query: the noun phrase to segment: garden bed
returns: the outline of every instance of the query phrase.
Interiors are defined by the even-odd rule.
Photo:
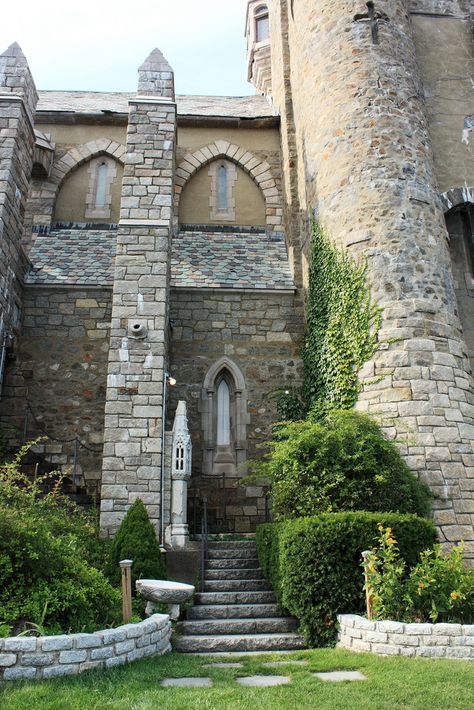
[[[450,623],[406,623],[387,620],[381,621],[370,621],[364,617],[352,614],[343,614],[338,616],[339,627],[338,636],[338,647],[356,651],[370,652],[382,655],[391,655],[437,657],[464,659],[474,660],[474,625]]]
[[[168,614],[155,614],[144,621],[89,633],[78,633],[66,635],[34,637],[22,636],[0,638],[0,679],[6,680],[27,679],[45,679],[59,676],[76,675],[92,668],[110,668],[143,658],[163,654],[170,650],[171,624]]]

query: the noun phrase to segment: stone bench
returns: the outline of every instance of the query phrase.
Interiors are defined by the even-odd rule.
[[[190,585],[173,581],[146,579],[141,579],[136,581],[136,589],[138,594],[148,602],[146,608],[146,614],[149,616],[153,614],[157,604],[163,603],[168,605],[169,613],[172,620],[178,619],[180,611],[180,604],[185,602],[193,596],[195,592],[195,587]]]

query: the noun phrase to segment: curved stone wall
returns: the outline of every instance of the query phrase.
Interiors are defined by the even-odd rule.
[[[0,680],[32,680],[79,674],[87,670],[101,668],[110,668],[147,657],[163,654],[171,650],[171,623],[168,615],[156,614],[138,624],[128,624],[115,628],[102,630],[92,633],[80,633],[68,635],[33,637],[21,636],[0,639]]]
[[[465,541],[466,556],[474,559],[474,466],[471,454],[474,440],[474,391],[466,345],[462,337],[444,221],[436,179],[422,83],[418,65],[407,0],[377,0],[373,23],[364,4],[353,0],[335,0],[331,2],[294,2],[294,14],[288,18],[292,94],[297,136],[301,136],[298,175],[299,203],[304,214],[311,209],[334,242],[358,259],[365,260],[374,298],[382,308],[381,349],[360,374],[366,384],[357,407],[380,419],[387,433],[398,443],[409,467],[428,483],[435,494],[434,515],[442,543]]]
[[[363,617],[356,615],[339,615],[338,647],[344,648],[354,651],[370,652],[385,655],[440,657],[455,659],[467,659],[474,660],[474,625],[467,625],[443,623],[406,623],[391,621],[370,621]]]

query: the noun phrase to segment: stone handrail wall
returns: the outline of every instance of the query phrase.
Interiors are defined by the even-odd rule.
[[[78,674],[91,669],[114,667],[147,657],[164,654],[170,650],[171,624],[169,615],[156,614],[141,622],[98,631],[93,633],[80,633],[65,635],[36,637],[20,636],[0,639],[0,680],[31,680]]]
[[[338,647],[342,647],[355,651],[370,652],[385,655],[440,657],[456,659],[469,659],[474,660],[474,625],[466,625],[451,623],[407,623],[391,621],[370,621],[363,617],[356,615],[339,615]]]

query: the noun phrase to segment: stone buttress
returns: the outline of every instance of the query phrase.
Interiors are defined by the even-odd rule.
[[[114,534],[129,507],[138,496],[145,502],[151,520],[158,531],[160,527],[160,488],[162,449],[163,388],[168,348],[169,266],[176,131],[176,112],[173,71],[159,50],[155,49],[139,70],[138,95],[130,101],[130,108],[115,271],[107,390],[105,412],[104,453],[101,504],[101,528],[104,535]]]
[[[0,387],[2,378],[5,348],[18,334],[20,325],[22,301],[22,284],[27,268],[27,260],[21,246],[24,216],[34,155],[35,137],[33,122],[34,114],[38,98],[35,87],[26,59],[17,43],[13,43],[0,57]]]
[[[427,123],[424,96],[415,50],[407,0],[376,0],[375,4],[351,0],[336,0],[332,2],[294,3],[285,28],[290,50],[291,86],[300,164],[304,165],[305,179],[296,181],[302,213],[312,211],[335,243],[348,249],[355,258],[366,259],[373,296],[383,309],[382,347],[360,375],[374,383],[364,387],[358,407],[379,419],[399,445],[410,468],[429,484],[434,493],[435,518],[443,542],[466,541],[466,554],[474,558],[474,397],[472,377],[459,322],[444,220],[434,172],[431,139]],[[282,96],[273,96],[279,105]],[[280,80],[274,75],[275,88]]]

